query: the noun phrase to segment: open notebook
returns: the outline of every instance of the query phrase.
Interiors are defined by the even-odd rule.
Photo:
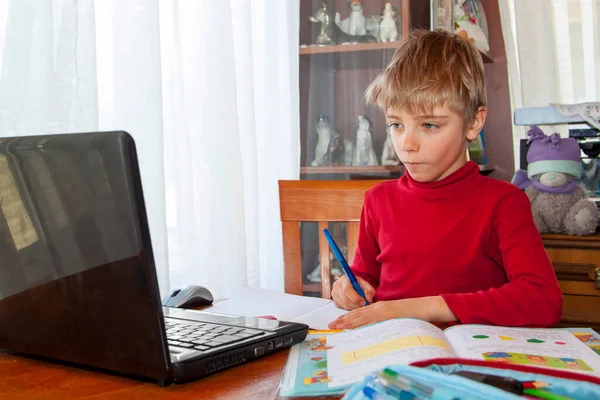
[[[282,321],[286,321],[304,323],[312,329],[328,329],[328,324],[339,316],[348,312],[336,307],[332,300],[320,298],[300,296],[267,290],[251,288],[242,288],[234,296],[225,301],[215,304],[204,312],[219,314],[230,314],[254,317],[261,316],[271,316]]]
[[[513,365],[527,365],[600,376],[600,335],[588,328],[568,328],[546,329],[501,327],[485,325],[458,325],[442,330],[430,323],[414,319],[394,319],[335,334],[309,334],[304,342],[294,345],[289,354],[280,385],[280,396],[317,396],[343,393],[347,387],[362,380],[372,372],[390,365],[406,365],[420,361],[442,358],[458,358],[493,361]]]

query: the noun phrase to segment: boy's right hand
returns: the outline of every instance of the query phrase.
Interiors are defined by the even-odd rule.
[[[348,310],[352,310],[366,305],[365,300],[356,292],[347,276],[344,275],[334,283],[332,289],[332,298],[336,306]],[[372,303],[375,293],[375,289],[368,282],[357,276],[357,280],[365,295],[365,296],[369,303]]]

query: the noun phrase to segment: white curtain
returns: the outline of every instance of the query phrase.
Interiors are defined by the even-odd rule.
[[[299,178],[299,127],[298,46],[299,2],[274,0],[0,0],[0,136],[124,129],[133,135],[137,145],[161,292],[163,296],[169,288],[195,283],[207,286],[216,297],[229,296],[241,285],[283,290],[283,258],[277,180]]]
[[[600,0],[499,0],[503,36],[505,44],[513,110],[518,108],[547,106],[551,103],[569,104],[596,101],[600,101]],[[526,127],[516,127],[513,136],[515,154],[519,155],[518,146],[519,140],[526,137]],[[553,126],[552,129],[564,135],[567,131],[565,126]],[[515,157],[516,167],[519,160]]]
[[[247,285],[283,290],[283,257],[277,179],[299,179],[299,85],[298,81],[299,15],[299,1],[262,0],[234,0],[229,2],[215,1],[161,1],[161,14],[163,65],[163,91],[169,95],[164,100],[165,161],[167,180],[167,219],[172,285],[179,286],[191,281],[204,284],[218,294],[231,295],[234,288]]]

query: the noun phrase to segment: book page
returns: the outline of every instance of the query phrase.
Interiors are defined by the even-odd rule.
[[[391,364],[408,364],[412,362],[431,358],[456,357],[451,345],[447,341],[442,331],[433,325],[423,321],[411,319],[394,319],[327,337],[327,346],[332,348],[327,350],[329,388],[351,384],[359,381],[374,370],[379,369]]]
[[[321,298],[300,296],[274,291],[254,288],[242,288],[233,296],[227,300],[214,305],[202,311],[210,313],[245,316],[249,317],[272,316],[281,321],[290,321],[333,301]]]
[[[446,329],[445,334],[457,353],[461,357],[503,362],[507,363],[538,366],[592,374],[600,374],[600,356],[580,341],[570,331],[557,329],[512,328],[478,325],[462,325]]]
[[[292,320],[294,322],[304,323],[312,329],[319,329],[324,330],[329,329],[328,324],[340,316],[345,314],[349,311],[335,307],[335,302],[331,301],[331,302]]]
[[[338,388],[330,388],[327,370],[327,338],[332,334],[308,334],[305,341],[294,345],[290,350],[282,376],[280,383],[280,396],[317,396],[337,394],[342,394],[346,387]]]

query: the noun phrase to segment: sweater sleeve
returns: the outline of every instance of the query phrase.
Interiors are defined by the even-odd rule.
[[[376,289],[379,284],[381,265],[377,260],[380,250],[374,231],[372,215],[372,206],[369,200],[371,194],[367,191],[361,213],[358,238],[357,248],[353,259],[351,268],[355,275],[364,279]]]
[[[562,295],[550,261],[546,253],[540,236],[534,223],[529,202],[527,196],[519,190],[512,190],[497,203],[491,220],[489,245],[488,252],[493,259],[504,267],[508,282],[501,287],[473,293],[442,295],[448,306],[457,318],[463,323],[489,324],[507,326],[552,326],[560,320],[562,309]]]

